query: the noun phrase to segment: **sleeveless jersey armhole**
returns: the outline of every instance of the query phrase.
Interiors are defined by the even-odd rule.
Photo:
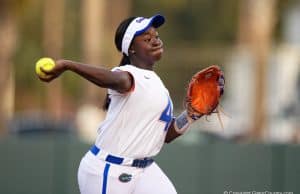
[[[129,74],[131,81],[131,87],[128,91],[124,92],[120,93],[125,95],[126,95],[134,91],[135,87],[135,81],[134,77],[131,72],[125,70],[117,69],[114,71],[120,71],[127,72]],[[119,93],[121,92],[117,91]]]
[[[129,75],[131,79],[131,88],[126,92],[123,94],[127,94],[133,92],[135,88],[135,80],[133,75],[128,71],[126,71]]]

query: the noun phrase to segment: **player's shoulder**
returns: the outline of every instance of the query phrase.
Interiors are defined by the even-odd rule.
[[[111,71],[119,71],[117,70],[126,71],[136,71],[137,68],[135,66],[131,65],[124,65],[122,66],[118,66],[111,69]]]
[[[146,79],[148,83],[149,80],[157,82],[162,82],[160,78],[154,71],[140,68],[133,65],[123,65],[125,66],[121,66],[113,68],[112,71],[126,71],[130,73],[134,78],[136,80],[140,80],[145,81]]]
[[[142,77],[143,72],[138,68],[132,65],[123,65],[125,66],[121,66],[113,68],[112,71],[124,71],[128,72],[133,76],[135,80],[140,79],[141,75]]]

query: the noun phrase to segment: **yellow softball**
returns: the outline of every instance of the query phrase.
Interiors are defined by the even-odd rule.
[[[40,58],[36,63],[35,70],[37,75],[42,78],[47,78],[47,75],[43,72],[41,71],[41,67],[45,70],[49,71],[50,70],[54,68],[55,66],[55,62],[54,60],[50,58],[44,57],[45,58]]]

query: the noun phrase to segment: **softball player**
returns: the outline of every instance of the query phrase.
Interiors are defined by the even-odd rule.
[[[167,194],[175,194],[176,190],[171,182],[151,157],[157,155],[165,142],[169,142],[182,134],[187,130],[191,120],[187,115],[185,110],[177,119],[173,118],[173,105],[168,91],[158,76],[153,70],[154,63],[161,59],[163,51],[163,44],[158,35],[157,29],[165,22],[165,18],[161,15],[156,15],[150,18],[138,17],[132,17],[125,20],[120,24],[116,32],[115,39],[116,48],[124,54],[119,67],[109,70],[99,67],[66,60],[57,60],[55,68],[50,71],[43,71],[48,75],[47,79],[40,78],[44,81],[48,82],[59,76],[63,72],[67,70],[75,72],[98,86],[108,88],[108,95],[106,103],[107,111],[106,119],[102,122],[98,129],[98,135],[95,143],[82,159],[78,172],[78,181],[81,194],[152,194],[156,193]]]

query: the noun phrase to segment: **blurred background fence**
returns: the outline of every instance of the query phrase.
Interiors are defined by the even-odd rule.
[[[196,194],[222,194],[226,191],[243,192],[282,192],[300,193],[299,180],[300,169],[299,164],[300,160],[299,145],[267,144],[236,144],[211,137],[207,134],[206,141],[200,141],[196,144],[190,144],[180,141],[165,146],[161,154],[155,159],[161,168],[166,172],[174,184],[179,193]],[[0,180],[1,184],[0,189],[0,193],[29,194],[74,194],[79,193],[77,181],[77,170],[81,157],[86,153],[90,146],[71,135],[52,133],[46,135],[34,134],[18,136],[1,139],[0,144],[0,167],[1,173]]]
[[[121,56],[114,47],[114,33],[119,22],[128,16],[135,15],[150,16],[159,12],[166,16],[166,24],[158,30],[164,43],[165,51],[163,58],[155,67],[170,92],[174,105],[176,114],[183,109],[182,103],[188,81],[196,71],[213,64],[220,65],[225,72],[226,82],[225,94],[221,102],[225,113],[221,116],[224,123],[223,131],[215,115],[202,119],[193,126],[191,131],[173,144],[167,146],[157,158],[181,193],[217,193],[230,188],[240,190],[266,190],[300,192],[295,181],[299,178],[298,158],[300,134],[300,0],[294,0],[163,0],[157,1],[135,0],[12,0],[0,0],[0,6],[0,105],[0,156],[1,180],[0,193],[17,193],[40,192],[43,187],[43,193],[77,193],[76,175],[78,162],[88,147],[95,140],[97,127],[106,115],[101,108],[106,93],[105,89],[98,88],[80,77],[68,72],[50,84],[41,83],[35,75],[34,68],[35,62],[42,56],[69,59],[111,68],[118,65]],[[37,180],[41,182],[34,187],[31,185]],[[13,186],[15,181],[19,186]]]

